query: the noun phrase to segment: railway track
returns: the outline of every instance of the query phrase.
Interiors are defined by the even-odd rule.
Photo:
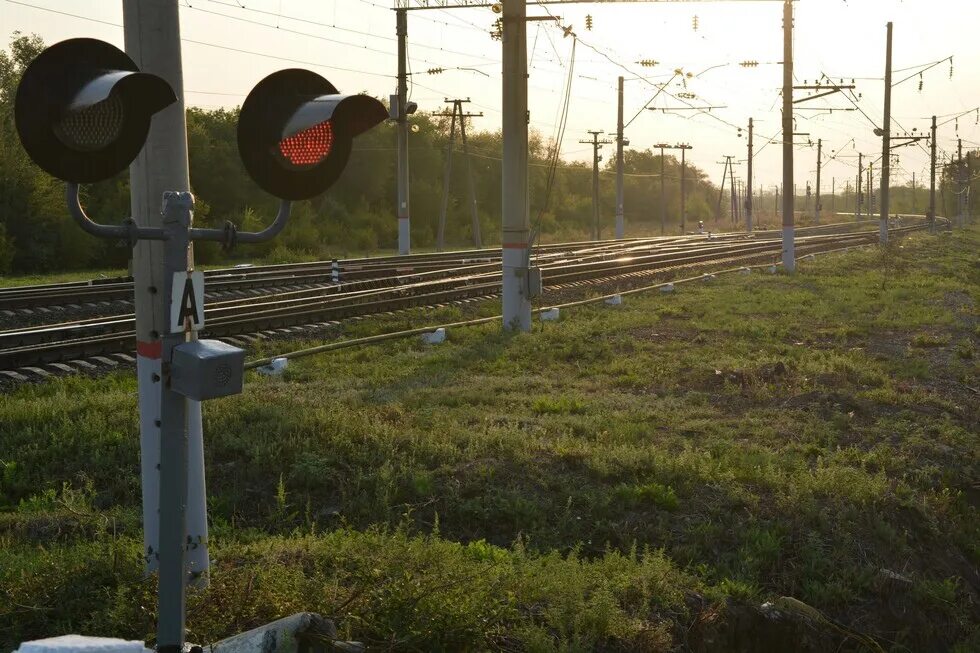
[[[206,336],[232,339],[257,333],[274,334],[312,325],[324,326],[376,314],[496,297],[500,290],[500,253],[487,251],[417,256],[412,261],[371,259],[344,262],[350,275],[344,281],[283,290],[260,296],[233,297],[211,301],[206,306]],[[732,234],[715,237],[684,237],[584,243],[542,248],[535,262],[541,268],[547,294],[591,284],[622,283],[692,267],[760,263],[778,260],[782,246],[775,233],[761,233],[751,236]],[[107,364],[130,361],[135,344],[134,315],[122,314],[0,331],[0,375],[13,378],[67,371],[72,367],[90,368],[93,362]],[[800,255],[876,242],[877,230],[807,236],[797,239],[797,250]],[[286,267],[270,266],[259,271],[267,278],[282,279]],[[289,266],[289,275],[312,270],[315,278],[323,264],[304,264],[299,268]],[[892,229],[896,235],[922,228],[922,224]],[[213,284],[225,271],[212,271],[208,283]]]
[[[317,289],[341,282],[360,281],[376,281],[380,286],[406,275],[457,271],[460,267],[478,264],[491,265],[500,263],[500,249],[496,248],[398,256],[361,258],[303,263],[224,268],[205,271],[207,300],[218,300],[292,290]],[[0,319],[39,314],[42,318],[59,309],[76,310],[117,310],[122,306],[132,306],[133,283],[131,278],[119,277],[64,283],[0,288]],[[664,247],[690,242],[696,235],[646,238],[542,245],[535,248],[536,260],[543,261],[561,258],[568,255],[614,255],[626,248],[635,246],[656,245]],[[758,231],[751,236],[743,233],[722,233],[715,236],[716,241],[779,238],[779,231]],[[843,229],[865,224],[850,222],[799,229],[800,234],[838,233]]]

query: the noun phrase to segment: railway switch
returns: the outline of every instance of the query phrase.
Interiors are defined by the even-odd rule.
[[[271,74],[254,87],[242,105],[238,127],[239,152],[246,171],[261,188],[282,200],[303,200],[317,196],[334,184],[342,173],[349,159],[354,138],[389,118],[388,112],[380,101],[367,95],[343,95],[325,78],[308,70],[289,69]]]

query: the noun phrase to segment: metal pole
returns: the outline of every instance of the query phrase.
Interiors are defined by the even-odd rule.
[[[601,240],[601,231],[599,211],[599,177],[598,134],[593,132],[593,165],[592,188],[593,226],[593,240]]]
[[[818,150],[816,176],[815,201],[815,208],[814,212],[815,224],[819,225],[820,221],[822,205],[821,204],[821,179],[822,157],[822,139],[818,139]]]
[[[835,177],[832,177],[832,213],[836,215],[836,181]]]
[[[937,117],[933,115],[931,130],[931,152],[930,175],[930,191],[929,214],[930,231],[935,233],[936,225],[936,175],[937,153]]]
[[[859,221],[862,215],[862,207],[864,202],[862,186],[864,173],[863,162],[863,154],[859,152],[859,160],[857,180],[857,191],[856,204],[857,208],[856,213],[856,219]]]
[[[408,136],[409,129],[407,107],[407,11],[403,9],[396,9],[396,23],[398,58],[398,80],[397,91],[398,101],[397,124],[397,199],[398,241],[399,255],[408,255],[410,251],[410,209]]]
[[[886,62],[885,81],[884,110],[882,140],[882,166],[880,178],[880,243],[884,245],[888,242],[889,195],[890,185],[890,150],[891,108],[892,86],[892,50],[893,22],[887,22]]]
[[[472,222],[471,227],[473,242],[476,249],[482,249],[482,232],[479,217],[475,185],[473,175],[471,159],[468,148],[468,141],[465,129],[465,121],[466,117],[463,113],[462,106],[460,103],[460,129],[464,155],[466,159],[468,182],[472,215]]]
[[[729,158],[729,167],[728,165],[729,172],[730,186],[731,212],[732,224],[735,225],[738,221],[738,207],[737,190],[734,175],[734,167]]]
[[[687,147],[681,147],[681,192],[680,201],[681,223],[681,231],[682,235],[686,235],[686,151]]]
[[[154,116],[144,148],[130,167],[131,214],[140,226],[161,227],[163,223],[160,200],[166,190],[189,191],[189,178],[178,6],[176,0],[124,0],[123,7],[125,50],[142,71],[160,76],[170,84],[178,98],[175,103]],[[138,394],[145,564],[148,572],[156,571],[159,563],[160,533],[159,513],[160,505],[161,408],[162,348],[161,335],[167,331],[166,307],[169,297],[163,290],[168,282],[158,263],[164,256],[163,242],[140,240],[133,250],[133,266],[136,325]],[[191,580],[196,587],[207,587],[209,562],[201,408],[199,402],[190,402],[187,409],[190,426],[188,486],[189,496],[186,541],[192,543],[186,557]],[[189,263],[194,260],[191,248],[187,254]]]
[[[443,251],[444,247],[444,243],[446,219],[448,208],[450,184],[452,169],[456,124],[457,109],[461,110],[461,105],[454,101],[451,121],[451,125],[444,168],[444,182],[442,204],[437,230],[437,251]]]
[[[793,146],[794,138],[793,115],[793,7],[792,0],[784,0],[784,47],[783,70],[784,74],[783,85],[783,185],[784,189],[783,206],[782,260],[785,271],[790,273],[795,272],[796,263],[795,254],[794,197],[789,191],[794,185],[794,155]]]
[[[731,159],[726,157],[721,183],[719,189],[719,193],[716,211],[716,226],[720,222],[721,214],[721,204],[723,196],[724,188],[728,173],[728,166]]]
[[[914,171],[912,174],[912,212],[917,214],[917,204],[916,193],[917,189],[916,178],[916,174]]]
[[[875,198],[873,190],[873,161],[868,166],[867,173],[868,177],[867,184],[869,199],[868,216],[873,216],[875,211]]]
[[[527,292],[529,260],[528,163],[527,41],[526,36],[526,5],[524,0],[503,0],[502,31],[503,81],[502,88],[503,110],[502,128],[503,144],[502,201],[502,264],[503,320],[504,328],[531,331],[531,307]]]
[[[963,227],[965,223],[966,176],[964,173],[962,150],[962,139],[958,139],[957,187],[958,189],[957,195],[958,199],[957,210],[958,208],[957,221],[957,227]]]
[[[616,239],[623,239],[625,231],[624,198],[624,76],[618,76],[618,107],[617,130],[617,147],[616,210],[615,235]]]
[[[779,186],[775,186],[775,199],[774,212],[775,218],[778,222],[779,216],[779,210],[780,204],[779,199],[780,193]]]
[[[160,410],[161,436],[160,477],[161,489],[160,512],[159,592],[157,653],[183,653],[186,609],[185,583],[187,576],[185,568],[185,535],[187,528],[188,444],[188,399],[170,389],[170,364],[174,348],[189,340],[183,326],[172,330],[168,319],[162,341],[162,357],[168,364],[164,366],[161,386],[162,396]],[[192,222],[193,198],[189,192],[165,192],[163,226],[169,236],[164,246],[163,296],[166,302],[165,317],[170,317],[175,272],[191,271],[189,232]]]
[[[661,166],[660,184],[661,206],[661,231],[662,235],[665,235],[666,227],[666,206],[665,183],[665,150],[661,146],[660,150]]]
[[[746,211],[746,229],[749,234],[753,231],[753,168],[754,146],[753,142],[754,126],[753,118],[750,118],[748,132],[748,159],[747,163],[748,169],[747,174]]]

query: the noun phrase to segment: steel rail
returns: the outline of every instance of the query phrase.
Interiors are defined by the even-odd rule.
[[[236,310],[209,312],[207,332],[211,335],[226,336],[298,325],[335,321],[348,318],[497,295],[500,288],[499,275],[481,274],[459,279],[448,279],[437,288],[430,285],[423,293],[400,292],[400,296],[363,295],[361,301],[349,302],[343,295],[318,302],[276,304],[227,308]],[[632,259],[628,262],[616,259],[597,263],[555,267],[545,271],[546,285],[553,290],[587,279],[604,282],[700,265],[741,260],[757,260],[778,256],[778,240],[767,242],[749,242],[701,251],[687,252],[673,258],[658,254]],[[116,319],[109,322],[117,331],[104,333],[106,324],[79,325],[77,329],[49,332],[54,339],[48,342],[7,347],[0,350],[0,370],[68,360],[132,349],[134,336],[131,319]],[[812,251],[868,241],[876,232],[864,232],[837,236],[820,236],[801,239],[801,251]],[[913,226],[894,230],[896,234],[922,228]]]

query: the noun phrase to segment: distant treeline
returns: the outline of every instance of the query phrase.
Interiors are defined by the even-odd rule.
[[[62,184],[39,170],[22,150],[13,122],[13,100],[22,71],[45,46],[38,37],[15,35],[7,52],[0,52],[0,273],[33,273],[92,268],[125,267],[131,251],[121,244],[97,240],[82,233],[72,222],[64,206]],[[290,225],[279,239],[267,245],[243,247],[229,255],[210,243],[195,247],[198,262],[217,263],[235,257],[263,257],[285,261],[301,257],[342,255],[397,248],[395,157],[395,128],[387,123],[359,138],[347,169],[338,183],[322,196],[295,206]],[[256,187],[240,164],[236,141],[237,110],[187,110],[191,184],[198,201],[194,222],[200,226],[218,226],[229,220],[246,229],[254,229],[274,215],[277,201]],[[592,223],[591,160],[587,163],[559,163],[550,197],[546,193],[552,144],[537,132],[531,136],[529,189],[532,224],[545,242],[589,237]],[[412,247],[434,247],[442,201],[444,166],[449,127],[447,119],[418,114],[411,119],[418,128],[410,137]],[[650,151],[626,150],[625,211],[630,233],[658,233],[660,226],[660,155]],[[501,133],[471,131],[470,148],[481,226],[486,246],[499,243],[501,202]],[[457,138],[446,230],[446,246],[465,246],[471,242],[466,164]],[[84,187],[84,202],[89,214],[104,222],[117,222],[129,214],[129,177],[124,173],[109,181]],[[687,165],[687,227],[692,230],[699,219],[713,225],[718,216],[718,189],[697,166]],[[602,235],[612,237],[615,211],[614,149],[607,146],[600,184]],[[680,163],[669,155],[664,159],[668,233],[679,232]],[[729,219],[728,189],[721,203],[721,223]],[[765,197],[756,198],[757,211],[764,220]]]

